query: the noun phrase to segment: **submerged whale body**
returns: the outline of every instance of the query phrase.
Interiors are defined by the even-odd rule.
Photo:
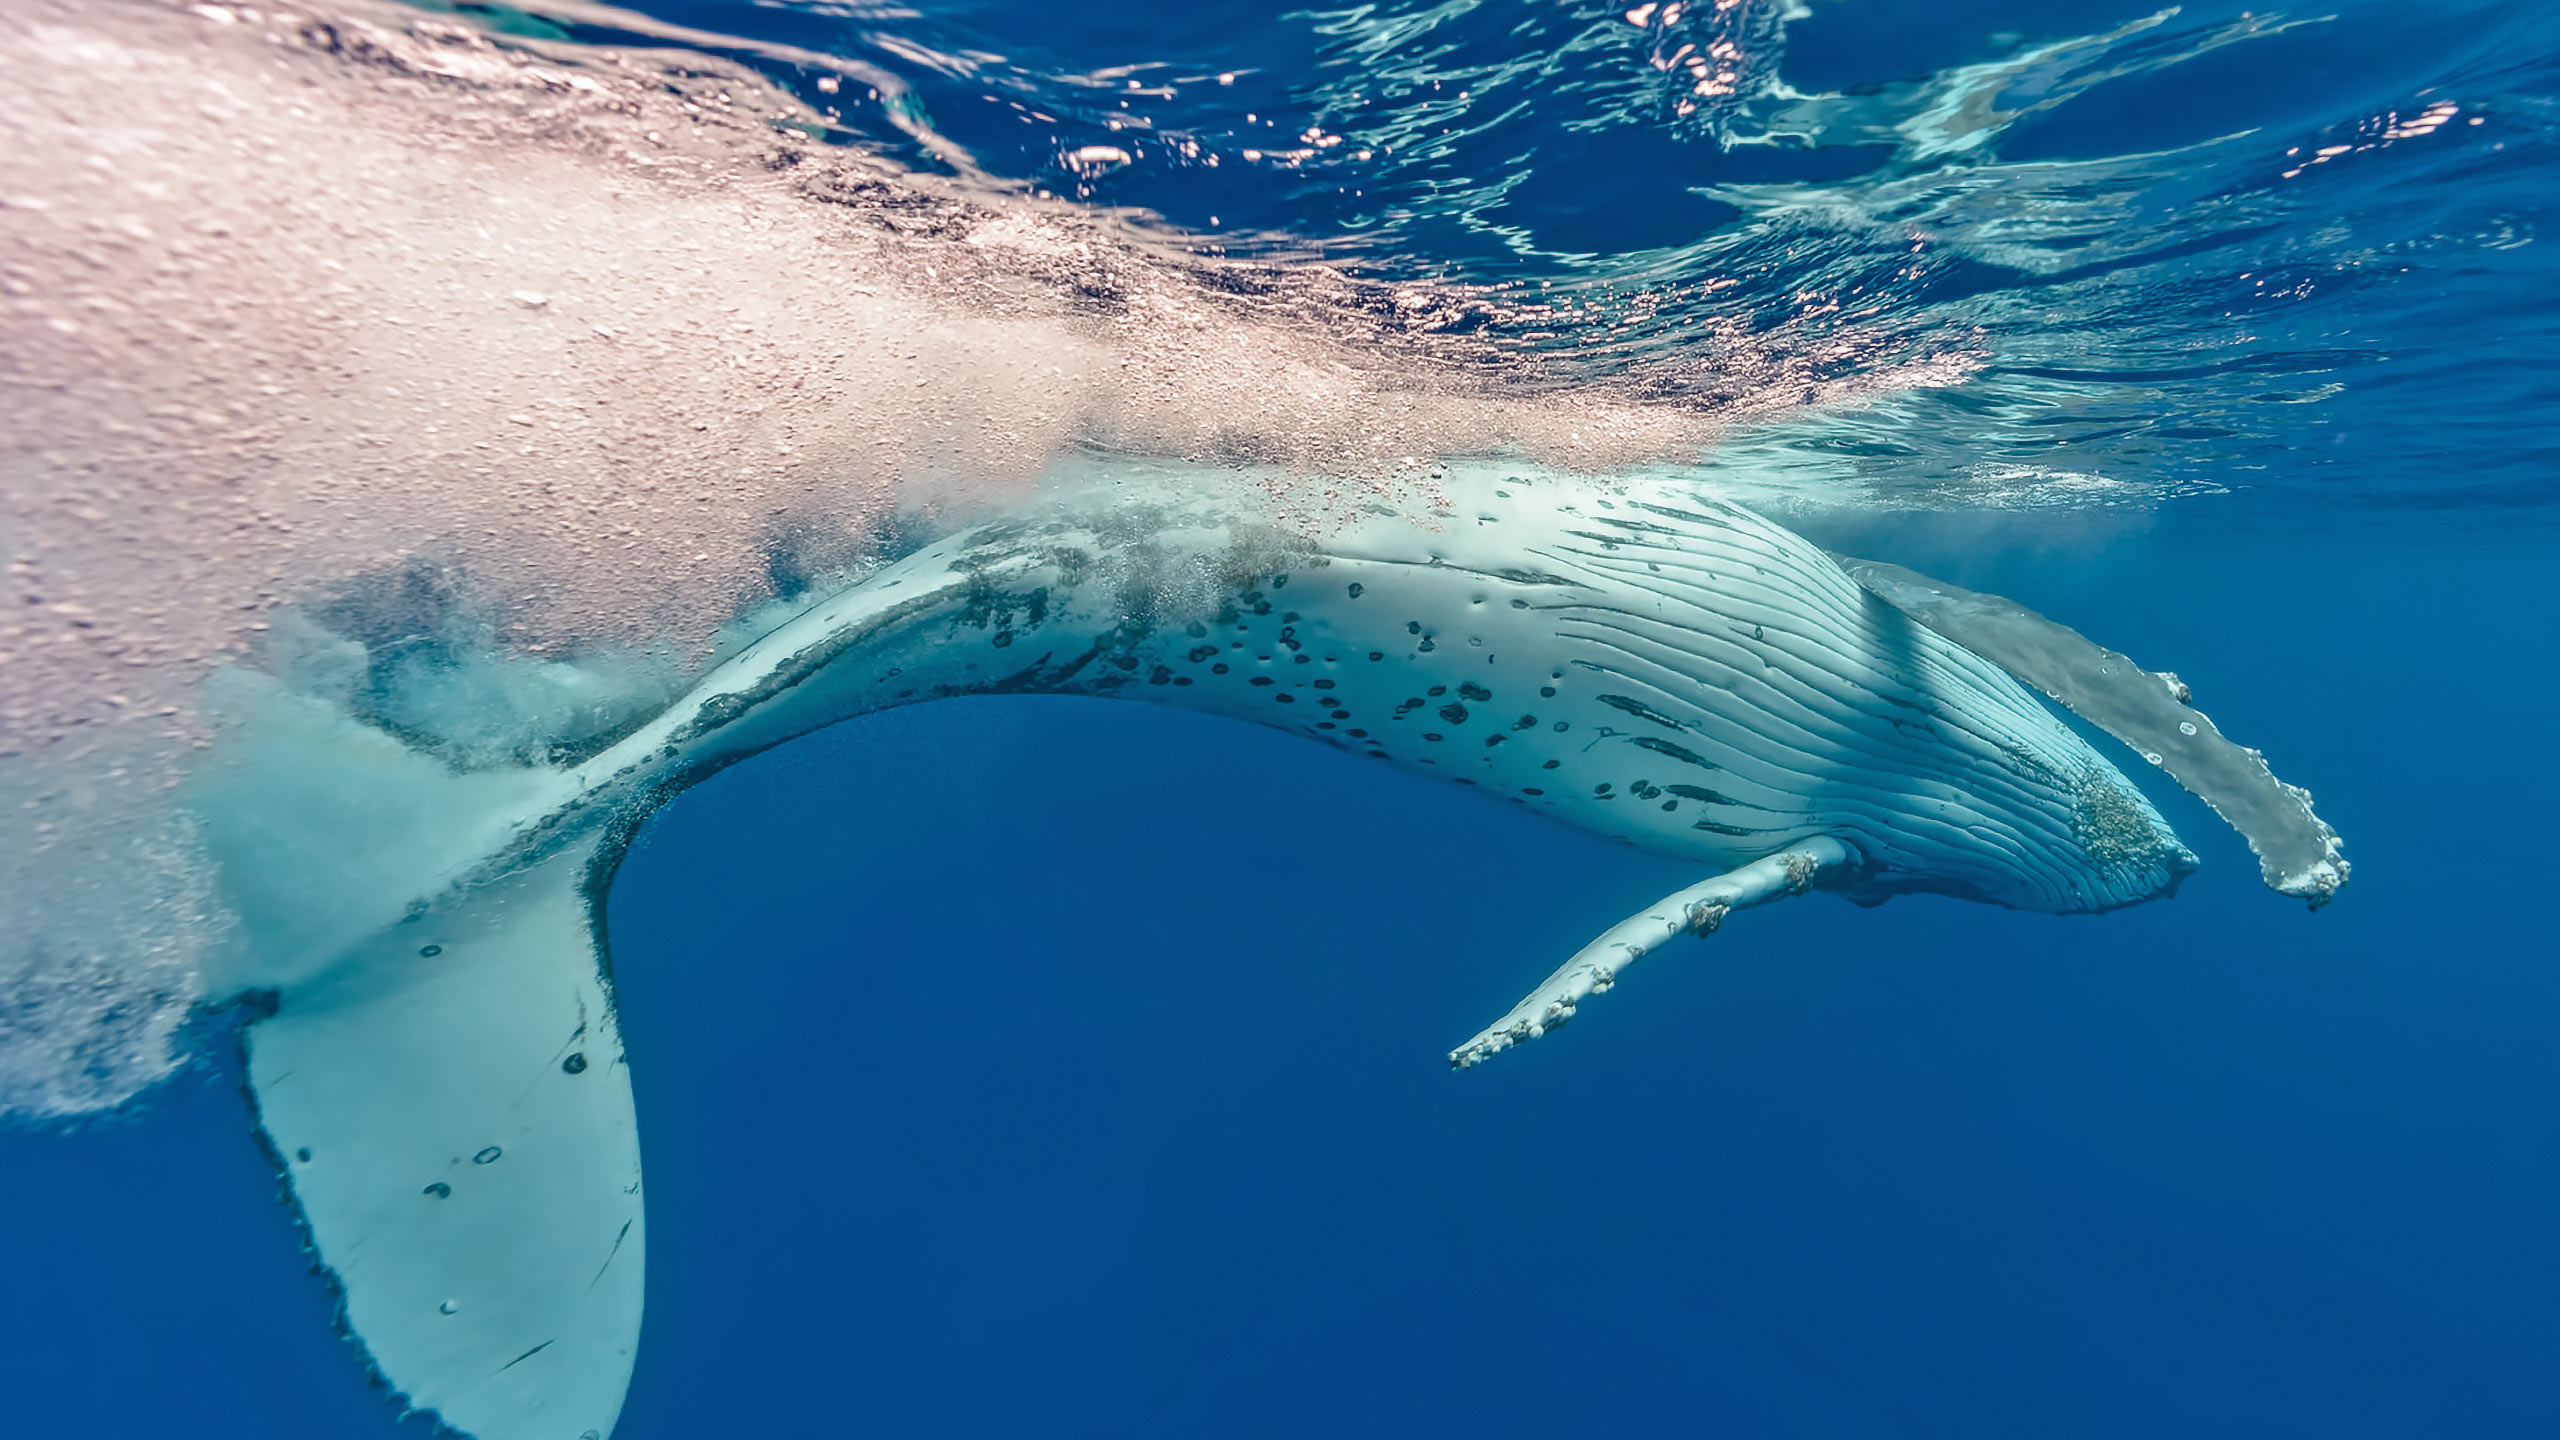
[[[1678,484],[1596,489],[1517,477],[1478,486],[1422,525],[1384,514],[1314,537],[1271,525],[1251,503],[1136,487],[952,534],[814,603],[717,666],[675,704],[578,764],[460,774],[309,699],[280,700],[229,738],[192,799],[257,944],[234,986],[271,1002],[243,1038],[260,1122],[342,1297],[344,1324],[407,1403],[480,1440],[602,1440],[616,1423],[640,1328],[644,1239],[637,1131],[600,928],[604,895],[631,832],[656,805],[718,768],[853,715],[959,695],[1037,691],[1145,700],[1250,720],[1489,792],[1700,868],[1701,882],[1612,927],[1449,1058],[1467,1066],[1562,1023],[1657,945],[1716,929],[1733,910],[1819,888],[1864,901],[1924,890],[2046,912],[2100,911],[2168,894],[2196,862],[2145,797],[2027,688],[2063,702],[2207,799],[2253,842],[2274,888],[2322,904],[2347,875],[2334,835],[2296,791],[2188,706],[2184,688],[2019,607],[1877,564],[1841,560],[1761,517]]]

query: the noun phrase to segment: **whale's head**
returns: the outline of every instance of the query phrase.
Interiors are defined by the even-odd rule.
[[[2095,751],[2056,726],[2035,755],[2020,751],[2001,767],[1998,786],[1978,785],[1969,796],[1962,844],[1932,843],[1931,828],[1916,821],[1939,805],[1915,794],[1913,808],[1873,839],[1854,838],[1869,862],[1869,877],[1882,891],[1928,891],[2046,913],[2083,913],[2115,909],[2170,895],[2199,862],[2145,795]]]
[[[2091,756],[2091,763],[2068,781],[2067,803],[2073,843],[2067,862],[2077,870],[2076,883],[2090,903],[2070,908],[2102,910],[2168,896],[2199,862],[2146,797],[2112,766]]]

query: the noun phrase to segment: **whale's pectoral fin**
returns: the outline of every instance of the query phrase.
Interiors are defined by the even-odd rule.
[[[1583,998],[1610,989],[1626,968],[1680,934],[1710,935],[1730,912],[1810,889],[1822,869],[1849,863],[1849,847],[1832,837],[1814,837],[1671,895],[1606,931],[1567,961],[1502,1018],[1449,1054],[1453,1068],[1469,1067],[1523,1040],[1539,1037],[1571,1019]]]
[[[630,1371],[642,1309],[642,1197],[632,1098],[586,888],[596,843],[590,841],[386,930],[319,980],[289,988],[243,1036],[260,1121],[296,1195],[313,1247],[341,1290],[341,1322],[392,1388],[457,1431],[480,1440],[600,1440],[612,1431]]]
[[[1995,664],[2131,747],[2204,801],[2246,838],[2259,858],[2265,883],[2316,908],[2328,902],[2350,874],[2336,832],[2312,811],[2310,793],[2276,778],[2261,753],[2232,741],[2190,703],[2190,691],[2174,674],[2147,671],[2124,655],[2096,644],[2077,632],[2001,597],[1972,592],[1887,563],[1839,557],[1844,569],[1875,595],[1915,620]]]

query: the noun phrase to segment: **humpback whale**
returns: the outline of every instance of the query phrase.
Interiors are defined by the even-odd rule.
[[[218,744],[187,792],[252,942],[230,989],[258,1000],[241,1040],[258,1121],[340,1298],[342,1324],[405,1403],[478,1440],[604,1440],[618,1418],[640,1330],[645,1243],[641,1158],[601,916],[632,831],[660,803],[718,769],[845,718],[949,697],[1037,691],[1149,701],[1250,721],[1456,783],[1696,866],[1701,880],[1610,928],[1448,1056],[1468,1067],[1565,1023],[1657,947],[1717,931],[1734,911],[1817,890],[1865,903],[1926,891],[2043,912],[2098,912],[2167,895],[2198,862],[2140,791],[2054,710],[2068,708],[2207,800],[2253,844],[2272,888],[2320,906],[2348,876],[2337,838],[2294,789],[2195,710],[2185,687],[2022,607],[1877,563],[1835,557],[1768,519],[1678,480],[1591,482],[1487,472],[1418,517],[1377,510],[1329,527],[1275,524],[1266,504],[1199,485],[1098,487],[948,534],[807,603],[708,670],[687,693],[607,745],[559,763],[460,772],[317,698],[274,691]]]

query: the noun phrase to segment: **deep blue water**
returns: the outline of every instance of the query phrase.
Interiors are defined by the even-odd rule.
[[[1676,111],[1648,31],[1594,7],[1484,3],[1319,16],[1246,6],[925,6],[926,12],[663,6],[686,24],[856,53],[909,75],[920,111],[996,176],[1073,191],[1062,150],[1100,142],[1137,63],[1153,127],[1240,155],[1250,114],[1399,146],[1392,164],[1137,161],[1093,189],[1188,229],[1332,241],[1367,267],[1607,300],[1649,283],[1677,298],[1585,355],[1514,314],[1489,320],[1594,372],[1676,391],[1711,333],[1801,353],[1847,327],[1798,292],[1852,295],[1846,368],[1961,342],[1987,358],[1964,384],[1748,437],[1716,461],[1875,497],[1804,521],[1821,538],[2019,598],[2193,684],[2201,708],[2317,794],[2356,868],[2337,905],[2314,915],[2261,889],[2244,845],[2180,792],[2151,791],[2207,865],[2173,901],[2091,919],[2022,915],[1932,898],[1774,906],[1656,961],[1563,1033],[1464,1074],[1441,1057],[1605,924],[1696,876],[1486,799],[1248,727],[1106,702],[988,699],[874,716],[726,771],[654,820],[617,883],[610,923],[650,1172],[649,1318],[623,1440],[730,1435],[2534,1436],[2560,1433],[2560,998],[2546,829],[2560,802],[2551,751],[2560,287],[2540,230],[2559,191],[2560,7],[2347,5],[2282,32],[2205,46],[2241,12],[2207,5],[2074,51],[2151,13],[2132,6],[1829,0],[1783,26],[1745,5],[1742,46],[1801,96]],[[407,1433],[332,1332],[215,1032],[201,1065],[123,1114],[72,1132],[0,1135],[11,1268],[0,1368],[11,1435],[342,1437]],[[2063,46],[1988,93],[2054,102],[1966,150],[1920,155],[1896,135],[1954,69]],[[2461,109],[2424,135],[2378,138],[2439,98]],[[1471,95],[1462,115],[1415,119],[1433,81]],[[848,105],[848,131],[895,149],[903,132]],[[980,53],[963,76],[895,57]]]

